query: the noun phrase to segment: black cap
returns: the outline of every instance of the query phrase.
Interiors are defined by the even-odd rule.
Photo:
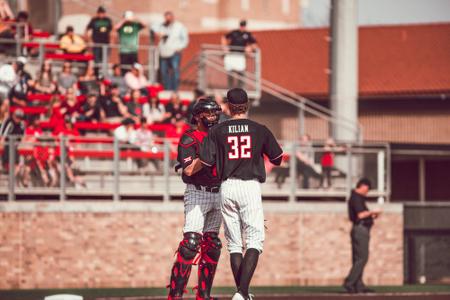
[[[69,26],[66,27],[66,32],[73,32],[74,31],[74,27],[69,25]]]
[[[131,118],[126,118],[124,119],[123,119],[121,123],[126,126],[129,125],[134,125],[135,123],[135,121]]]
[[[247,21],[245,20],[241,20],[239,24],[241,27],[245,27],[247,25]]]
[[[370,190],[371,186],[371,181],[367,178],[360,178],[356,185],[357,189],[358,188],[363,185],[367,186]]]
[[[233,88],[227,92],[227,102],[231,104],[238,105],[247,104],[248,102],[248,97],[246,91],[240,88]]]
[[[106,11],[106,10],[103,6],[99,6],[97,10],[97,13],[105,13]]]

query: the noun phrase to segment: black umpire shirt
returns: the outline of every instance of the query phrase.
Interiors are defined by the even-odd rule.
[[[350,198],[348,202],[348,208],[349,218],[352,222],[354,225],[361,224],[365,226],[370,228],[373,224],[373,218],[370,216],[363,219],[359,219],[358,217],[358,213],[369,210],[366,204],[366,197],[358,193],[353,190],[351,194]]]
[[[282,150],[272,133],[266,127],[248,119],[229,119],[213,127],[203,142],[200,151],[200,158],[203,163],[209,166],[216,166],[218,176],[222,182],[229,178],[236,178],[244,180],[251,180],[255,179],[261,182],[266,181],[266,176],[263,155],[268,156],[269,160],[274,163],[281,162]]]
[[[178,153],[177,160],[182,166],[183,170],[191,164],[196,157],[197,159],[201,141],[202,142],[207,133],[196,130],[189,130],[184,133],[180,139],[178,146]],[[216,173],[216,169],[207,166],[203,166],[203,168],[196,173],[191,176],[187,176],[183,171],[182,175],[182,179],[184,183],[190,184],[208,186],[219,186],[220,182],[218,178]]]

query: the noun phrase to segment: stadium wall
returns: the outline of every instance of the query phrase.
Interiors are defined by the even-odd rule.
[[[168,282],[169,272],[180,237],[183,222],[182,203],[120,203],[0,203],[0,275],[0,289],[131,287],[164,287]],[[265,203],[267,232],[264,252],[253,281],[254,285],[340,285],[348,272],[351,262],[351,252],[349,234],[351,226],[347,220],[346,204],[342,203]],[[373,285],[399,285],[403,283],[403,206],[399,204],[385,204],[384,213],[376,223],[372,231],[370,259],[364,276],[367,283]],[[228,253],[223,251],[216,281],[218,286],[233,286],[233,281],[228,262]],[[188,286],[195,286],[195,273]]]

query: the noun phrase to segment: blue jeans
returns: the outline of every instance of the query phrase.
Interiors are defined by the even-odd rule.
[[[177,52],[173,56],[165,58],[160,57],[160,69],[162,81],[163,85],[166,90],[171,90],[175,91],[178,90],[180,73],[180,69],[181,53]]]

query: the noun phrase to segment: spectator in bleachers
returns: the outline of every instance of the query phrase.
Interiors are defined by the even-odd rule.
[[[297,174],[302,176],[302,188],[307,190],[310,186],[310,177],[317,179],[321,182],[323,177],[315,170],[314,163],[314,150],[309,136],[310,135],[306,134],[301,137],[298,151],[296,153],[296,160],[297,158],[296,164]]]
[[[74,126],[74,122],[75,124],[73,117],[69,115],[65,115],[63,119],[64,121],[63,126],[56,127],[52,132],[53,136],[62,136],[60,135],[69,136],[80,136],[80,132]]]
[[[78,119],[79,121],[96,123],[98,122],[102,122],[105,118],[105,113],[102,108],[99,102],[96,94],[89,94],[86,101],[82,106],[81,109],[81,113]]]
[[[30,22],[29,21],[29,16],[28,12],[24,11],[19,11],[15,20],[17,22],[21,24],[19,24],[14,26],[13,28],[17,36],[22,39],[30,39],[31,36],[33,32],[33,28]]]
[[[114,130],[114,136],[120,143],[127,144],[134,140],[135,134],[135,128],[134,130],[135,121],[131,118],[125,118],[121,121],[121,125]]]
[[[257,41],[250,32],[246,30],[247,26],[247,20],[241,20],[239,24],[239,29],[231,31],[222,37],[221,44],[226,47],[230,46],[230,53],[225,56],[225,68],[229,73],[234,73],[238,75],[243,76],[246,68],[246,60],[245,56],[255,51],[257,47]],[[243,85],[243,81],[238,79],[235,83],[234,77],[230,75],[228,77],[228,87],[231,88],[236,86],[241,88]]]
[[[3,0],[0,0],[0,21],[5,21],[12,20],[14,17],[13,13],[7,1]]]
[[[141,151],[146,152],[150,152],[156,153],[158,150],[154,142],[154,138],[152,132],[148,129],[147,124],[145,118],[141,118],[139,123],[140,125],[138,129],[132,134],[131,139],[131,143],[136,146]],[[141,160],[136,162],[139,168],[142,168],[148,165],[148,161],[152,162],[152,163],[157,171],[159,168],[159,159],[151,159],[147,160]]]
[[[335,170],[341,174],[341,171],[337,170],[334,165],[334,158],[336,153],[346,151],[346,147],[342,146],[337,146],[332,138],[328,138],[324,146],[323,151],[324,151],[321,157],[322,175],[322,180],[321,185],[325,188],[332,188],[332,171]]]
[[[134,123],[139,123],[142,115],[142,105],[140,102],[141,95],[140,91],[136,89],[137,90],[132,90],[130,99],[126,104],[128,114],[127,116],[131,118],[136,122]]]
[[[189,41],[188,33],[186,27],[181,23],[175,20],[174,14],[170,11],[164,12],[164,22],[152,28],[152,31],[158,35],[159,39],[158,47],[160,56],[160,69],[163,86],[167,90],[177,91],[179,84],[181,53],[187,46]]]
[[[86,36],[88,37],[88,41],[90,40],[97,45],[92,48],[95,63],[102,63],[103,57],[103,50],[101,46],[105,45],[109,46],[110,40],[110,34],[112,30],[112,22],[110,18],[106,16],[106,11],[103,6],[99,6],[97,10],[97,15],[91,19],[86,29]],[[96,74],[98,75],[98,70],[96,70]],[[109,48],[108,51],[109,54]]]
[[[87,95],[91,93],[99,94],[100,92],[100,83],[99,83],[95,74],[95,70],[93,65],[92,63],[88,63],[86,70],[85,68],[85,73],[81,76],[79,77],[78,81],[78,85],[80,93],[84,95]]]
[[[13,65],[15,69],[17,77],[16,84],[12,88],[10,92],[10,106],[19,106],[23,107],[27,106],[27,94],[29,91],[31,86],[35,85],[34,84],[30,74],[25,70],[25,66],[27,62],[26,58],[21,56],[17,58],[16,62]]]
[[[168,123],[175,124],[178,119],[187,117],[186,116],[187,111],[187,107],[181,103],[181,101],[177,93],[172,93],[170,101],[167,105],[166,107],[166,111],[167,113],[163,122],[164,123]]]
[[[126,11],[124,14],[124,19],[115,25],[114,29],[118,32],[120,45],[120,64],[124,67],[131,67],[134,63],[138,62],[139,33],[139,32],[146,27],[143,23],[135,19],[132,11]],[[122,69],[122,73],[123,75],[127,69]]]
[[[186,130],[188,130],[190,127],[186,122],[185,118],[184,118],[180,116],[176,117],[173,124],[166,132],[166,137],[172,139],[177,142]]]
[[[15,38],[14,36],[14,32],[10,25],[2,21],[0,21],[0,39],[11,40],[11,43],[0,43],[0,53],[11,54],[15,54],[16,44],[13,42]]]
[[[25,125],[23,121],[24,117],[24,112],[20,109],[16,109],[12,115],[0,125],[0,145],[3,146],[2,161],[3,166],[4,170],[9,170],[9,161],[10,157],[9,154],[10,150],[9,139],[8,135],[13,135],[17,137],[15,140],[14,149],[14,161],[15,165],[14,168],[14,172],[17,177],[20,171],[18,146],[21,139],[24,134],[25,130]]]
[[[78,80],[76,76],[72,73],[72,65],[71,63],[66,61],[63,65],[62,72],[59,74],[58,79],[58,89],[61,94],[65,94],[68,89],[73,88],[71,89],[76,89],[77,87],[76,85]]]
[[[34,88],[35,93],[46,94],[52,94],[56,92],[56,84],[55,79],[52,72],[52,62],[49,60],[45,60],[42,65],[40,70],[37,75],[37,77],[35,81]]]
[[[85,52],[86,50],[86,44],[82,37],[74,32],[74,28],[71,26],[67,26],[65,34],[61,37],[60,42],[60,47],[65,53],[72,54],[81,54]]]
[[[66,95],[65,93],[66,98],[62,103],[60,107],[60,112],[64,117],[70,119],[73,123],[79,117],[80,113],[80,104],[76,97],[74,89],[71,88],[67,90]]]
[[[160,102],[158,97],[156,96],[149,96],[148,98],[148,102],[146,102],[143,106],[143,116],[145,117],[147,124],[161,123],[166,117],[166,113],[165,106],[161,103]]]
[[[110,87],[110,94],[100,97],[100,104],[103,109],[105,113],[105,121],[110,123],[114,123],[119,122],[123,119],[123,117],[127,115],[127,109],[122,100],[118,86],[113,83]]]
[[[142,65],[138,63],[134,63],[131,69],[131,70],[126,73],[124,78],[127,85],[129,89],[134,90],[140,90],[140,91],[143,95],[147,95],[147,90],[146,88],[148,84],[147,78],[145,77],[143,73],[143,69]]]
[[[119,64],[114,64],[112,68],[112,74],[106,77],[106,79],[110,84],[114,84],[118,86],[120,91],[120,94],[123,98],[128,92],[128,86],[121,72],[121,69]]]

